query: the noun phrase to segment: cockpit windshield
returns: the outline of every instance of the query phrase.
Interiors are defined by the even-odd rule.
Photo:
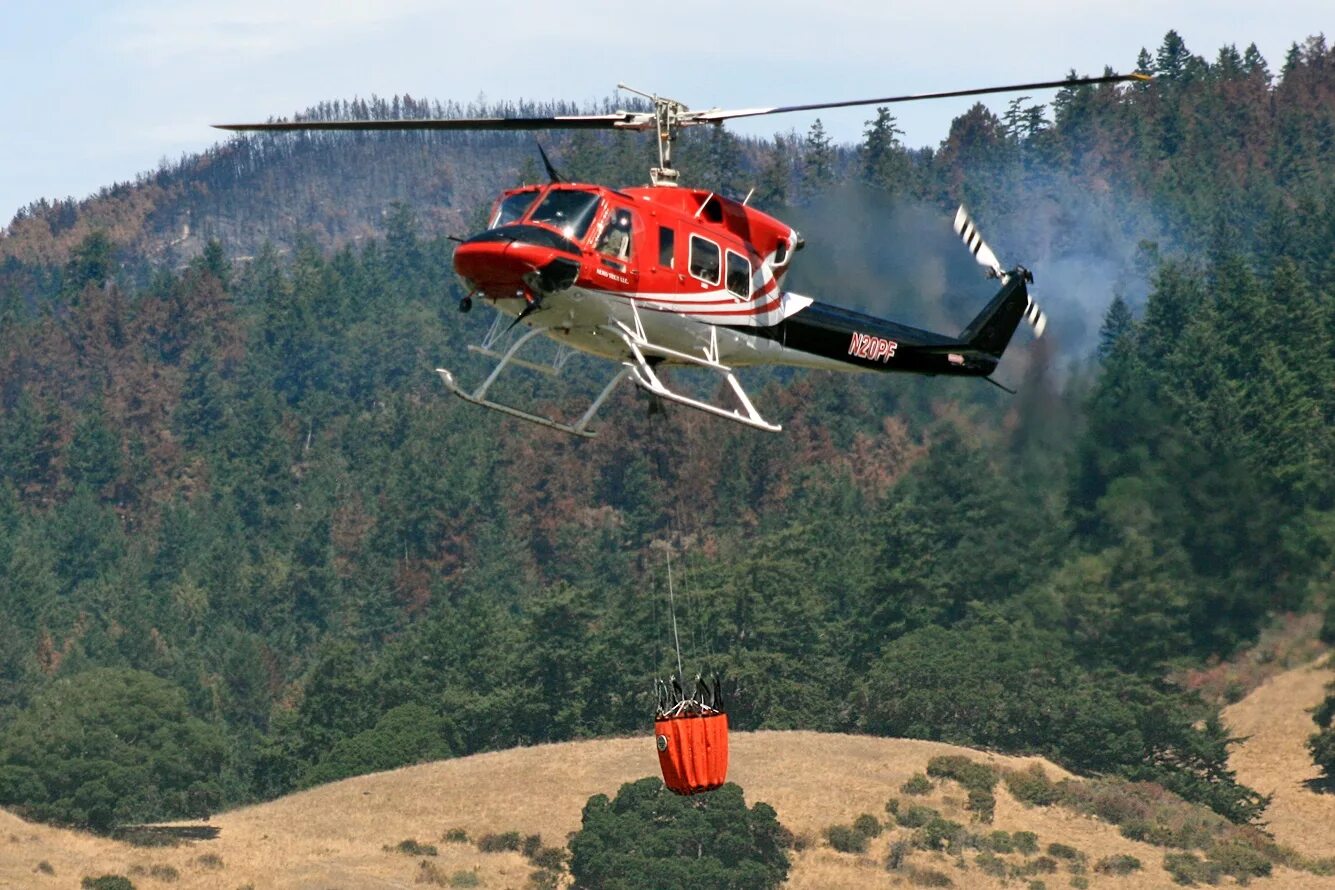
[[[534,190],[517,193],[507,196],[501,200],[488,226],[490,230],[517,221],[528,209],[532,205],[540,192]]]
[[[602,201],[596,193],[567,189],[552,189],[543,199],[534,210],[528,222],[550,226],[561,232],[567,238],[577,242],[584,239]]]

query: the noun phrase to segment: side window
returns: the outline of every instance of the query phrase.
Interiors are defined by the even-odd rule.
[[[696,235],[692,235],[690,241],[690,271],[692,275],[711,284],[719,284],[721,260],[719,246]]]
[[[623,262],[630,258],[632,249],[633,216],[630,210],[614,206],[610,217],[597,243],[597,251],[612,259]]]
[[[665,226],[659,226],[659,264],[662,268],[669,269],[674,268],[675,238],[675,230]]]
[[[742,299],[750,298],[751,293],[751,267],[749,261],[743,256],[729,249],[726,254],[726,286],[733,294]]]

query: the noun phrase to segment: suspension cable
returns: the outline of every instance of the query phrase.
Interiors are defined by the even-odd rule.
[[[669,596],[673,635],[678,671],[677,675],[681,682],[685,682],[683,670],[675,607],[671,560],[671,541],[665,551],[666,555]]]

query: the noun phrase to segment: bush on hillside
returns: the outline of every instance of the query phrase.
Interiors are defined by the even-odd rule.
[[[652,886],[658,888],[732,887],[741,890],[769,890],[785,882],[790,864],[782,843],[783,834],[773,808],[761,801],[747,808],[741,787],[731,783],[706,794],[684,797],[672,793],[655,777],[623,785],[613,800],[602,794],[591,797],[584,809],[581,829],[570,839],[570,870],[576,886],[590,890]]]
[[[900,786],[900,791],[905,794],[916,796],[928,794],[932,789],[931,783],[927,776],[921,773],[917,773]]]
[[[123,876],[110,874],[97,877],[84,877],[81,882],[81,890],[135,890],[135,885],[127,878]]]
[[[868,836],[851,826],[841,824],[827,827],[824,832],[826,838],[832,848],[839,852],[859,854],[866,852],[869,844]]]

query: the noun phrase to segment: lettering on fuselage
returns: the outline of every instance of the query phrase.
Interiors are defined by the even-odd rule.
[[[609,279],[623,285],[629,285],[629,280],[626,278],[608,271],[600,267],[594,267],[595,274]]]
[[[871,361],[887,362],[894,357],[898,346],[897,341],[887,339],[854,331],[851,336],[848,354]]]

